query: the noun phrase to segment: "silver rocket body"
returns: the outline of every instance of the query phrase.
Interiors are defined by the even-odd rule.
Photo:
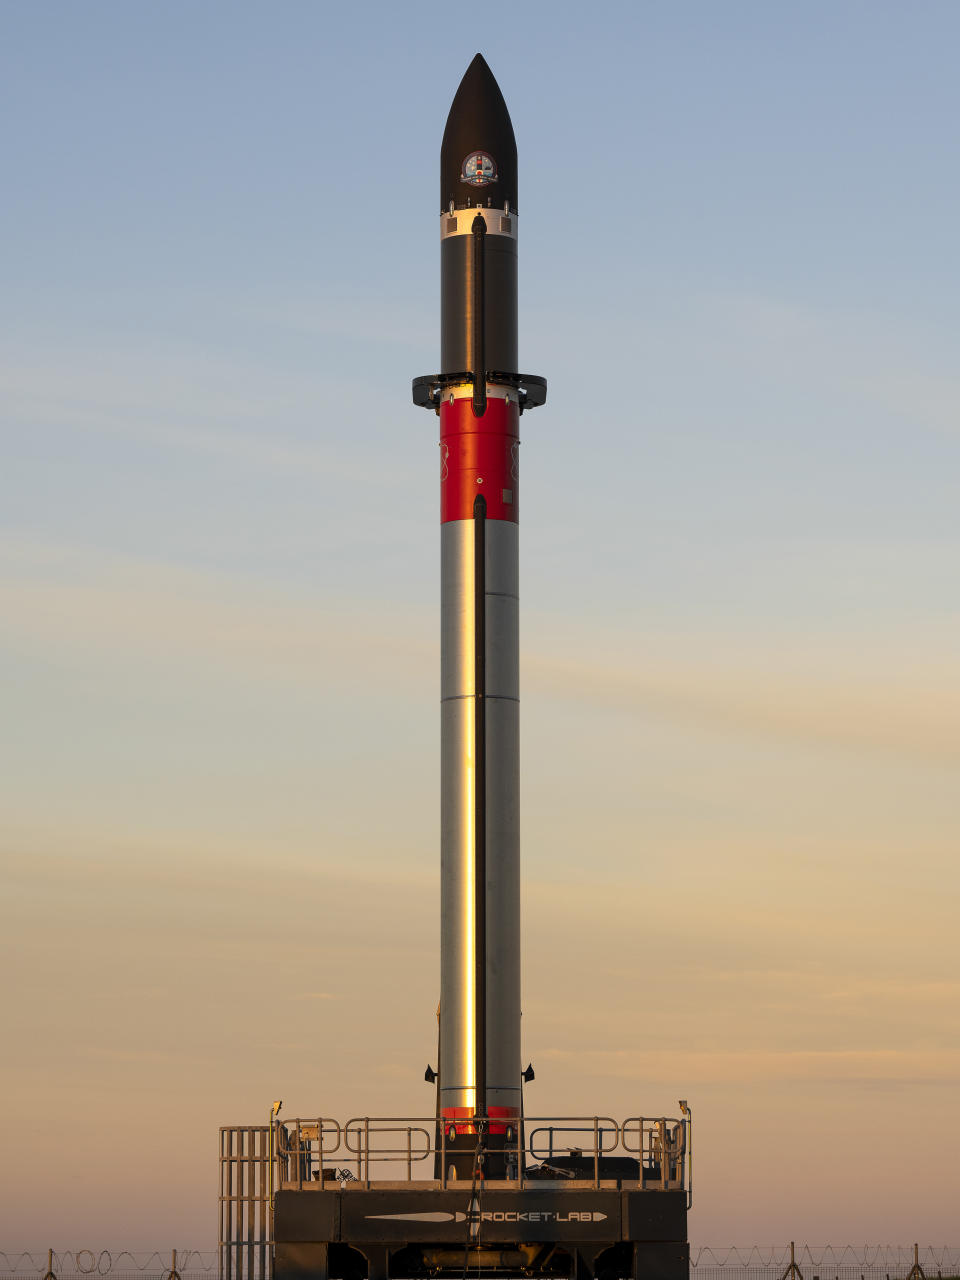
[[[476,1034],[477,1011],[476,864],[476,650],[476,520],[458,520],[444,523],[441,534],[441,927],[440,1114],[448,1116],[472,1114],[477,1107]],[[487,520],[483,525],[485,542],[485,671],[486,860],[485,879],[486,1112],[491,1115],[518,1115],[520,1104],[520,979],[519,696],[519,592],[518,525],[510,521]]]

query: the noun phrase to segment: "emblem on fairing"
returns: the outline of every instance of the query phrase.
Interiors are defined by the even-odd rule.
[[[461,182],[478,187],[482,187],[498,180],[496,163],[492,156],[483,151],[473,151],[463,162],[461,170]]]

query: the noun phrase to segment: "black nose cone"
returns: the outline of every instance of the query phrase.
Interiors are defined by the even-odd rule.
[[[441,146],[441,211],[449,209],[451,202],[457,208],[479,205],[501,207],[508,201],[512,210],[517,210],[517,150],[512,124],[502,93],[484,58],[478,52],[464,75],[450,109]]]

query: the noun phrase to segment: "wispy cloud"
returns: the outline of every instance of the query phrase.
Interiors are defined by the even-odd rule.
[[[660,1051],[629,1051],[594,1049],[572,1050],[555,1047],[539,1050],[542,1058],[575,1063],[579,1071],[588,1076],[639,1079],[649,1082],[740,1083],[767,1081],[809,1081],[857,1083],[868,1081],[878,1084],[917,1081],[925,1083],[955,1081],[960,1071],[960,1050],[917,1051],[888,1049],[872,1050],[752,1050],[743,1052],[719,1049]]]
[[[284,425],[312,418],[320,423],[346,415],[355,398],[352,383],[325,377],[322,385],[279,370],[236,365],[207,354],[203,359],[186,349],[125,352],[121,360],[114,351],[96,348],[36,354],[24,351],[0,368],[0,389],[6,418],[24,427],[53,429],[153,445],[171,452],[208,456],[251,467],[288,470],[343,481],[371,480],[370,467],[319,432],[309,441],[284,432]]]
[[[565,699],[580,699],[617,709],[629,715],[659,715],[722,730],[781,739],[874,749],[948,761],[960,758],[960,684],[946,685],[919,677],[907,684],[900,671],[898,680],[865,682],[858,668],[836,673],[831,681],[789,671],[756,671],[742,665],[724,668],[713,664],[675,664],[654,656],[632,668],[612,666],[601,661],[585,663],[536,656],[526,662],[525,673],[532,683]]]
[[[35,651],[98,662],[192,664],[251,682],[276,681],[316,686],[336,662],[337,679],[363,673],[367,680],[378,680],[386,667],[424,663],[436,651],[425,640],[424,623],[393,609],[389,634],[384,630],[381,615],[337,599],[321,601],[262,583],[122,554],[11,539],[0,544],[0,607],[10,624],[4,631],[7,646],[26,645]]]
[[[380,611],[334,599],[322,601],[224,575],[90,549],[8,540],[0,545],[0,603],[6,620],[5,643],[88,658],[212,664],[220,677],[232,673],[248,681],[317,682],[330,667],[318,658],[336,659],[338,678],[378,679],[388,670],[427,675],[438,654],[437,641],[422,610],[392,608],[388,632]],[[660,646],[629,667],[598,647],[590,661],[573,661],[539,650],[523,652],[524,688],[637,716],[655,715],[692,726],[771,739],[867,749],[939,761],[960,760],[960,682],[939,670],[864,668],[853,655],[839,656],[831,674],[797,668],[789,659],[779,671],[766,655],[752,653],[745,642],[740,660],[714,658],[671,660]]]

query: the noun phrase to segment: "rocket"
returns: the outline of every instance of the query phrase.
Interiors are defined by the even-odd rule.
[[[683,1186],[690,1108],[682,1101],[683,1121],[635,1116],[621,1123],[609,1117],[525,1118],[522,1085],[533,1073],[521,1070],[521,948],[519,814],[519,428],[522,414],[546,401],[546,381],[517,371],[518,167],[513,128],[500,88],[480,54],[466,71],[449,111],[440,156],[441,326],[440,372],[413,380],[413,403],[435,411],[439,424],[441,553],[441,979],[438,1071],[428,1066],[425,1078],[436,1084],[436,1141],[423,1119],[359,1116],[343,1124],[323,1116],[221,1130],[221,1269],[223,1280],[250,1280],[263,1269],[269,1227],[274,1280],[383,1280],[396,1276],[459,1280],[468,1273],[505,1280],[522,1274],[535,1280],[689,1280],[688,1187]],[[252,1259],[256,1205],[260,1205],[260,1269]],[[264,1187],[264,1134],[269,1134],[271,1181]],[[328,1165],[330,1157],[356,1167],[356,1176]],[[406,1163],[406,1181],[389,1177],[397,1162]],[[260,1197],[236,1194],[257,1184]],[[434,1178],[422,1177],[431,1155]]]
[[[477,1149],[486,1143],[489,1178],[516,1160],[517,1121],[521,1112],[518,611],[519,421],[523,412],[545,402],[546,380],[518,373],[518,164],[513,128],[501,90],[483,57],[477,53],[460,83],[447,119],[440,156],[441,330],[440,373],[413,380],[413,400],[439,416],[441,553],[441,981],[437,1112],[450,1174],[469,1178]]]

